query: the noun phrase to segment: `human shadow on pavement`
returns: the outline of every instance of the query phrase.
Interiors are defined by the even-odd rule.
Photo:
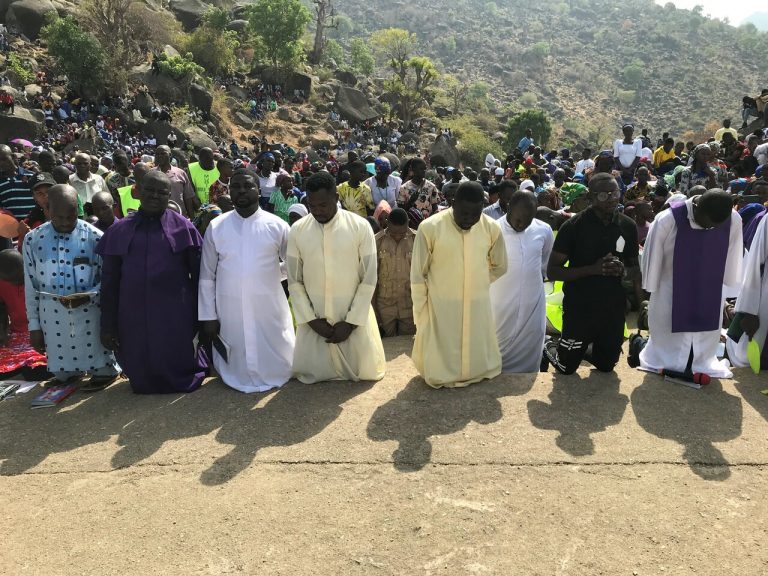
[[[308,385],[293,380],[278,390],[249,396],[250,401],[238,403],[237,407],[228,413],[225,421],[215,437],[222,444],[233,445],[231,451],[219,458],[201,474],[201,483],[211,486],[223,484],[232,479],[251,464],[260,450],[268,447],[296,445],[316,436],[340,416],[343,411],[343,404],[370,389],[376,382],[331,381]],[[255,407],[268,396],[263,406]]]
[[[768,422],[768,397],[760,392],[768,387],[768,372],[764,371],[759,375],[755,375],[746,369],[742,369],[734,374],[738,380],[735,386],[742,397]]]
[[[592,434],[604,431],[611,426],[618,425],[622,419],[630,398],[619,392],[619,379],[615,373],[601,373],[594,370],[587,379],[582,379],[578,374],[566,375],[555,373],[548,403],[538,400],[528,401],[528,410],[530,421],[535,427],[545,430],[554,430],[560,432],[555,442],[560,449],[573,456],[586,456],[594,454],[594,444]]]
[[[473,384],[464,388],[431,389],[420,376],[411,379],[406,386],[395,398],[376,409],[367,427],[367,436],[374,441],[397,441],[399,445],[392,455],[395,469],[403,472],[418,471],[430,462],[432,451],[431,437],[450,434],[460,431],[473,421],[482,424],[489,424],[502,419],[502,407],[498,399],[507,396],[524,395],[530,391],[536,379],[536,374],[501,375],[491,380]]]
[[[720,450],[714,446],[714,442],[725,442],[741,436],[743,411],[741,399],[724,391],[720,382],[715,380],[704,388],[697,390],[666,381],[658,375],[646,374],[642,384],[633,391],[631,397],[632,407],[637,421],[644,430],[660,438],[672,440],[684,446],[683,457],[693,472],[705,480],[722,481],[730,477],[731,473],[728,462]]]

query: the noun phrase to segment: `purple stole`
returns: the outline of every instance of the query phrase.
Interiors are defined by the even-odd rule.
[[[693,229],[689,222],[687,204],[676,204],[671,209],[677,225],[673,264],[672,333],[705,332],[719,329],[722,325],[722,289],[729,244],[731,219],[712,229]]]

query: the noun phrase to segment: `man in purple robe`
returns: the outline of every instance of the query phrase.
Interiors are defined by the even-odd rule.
[[[139,192],[141,206],[139,210],[116,222],[109,228],[99,244],[98,251],[103,258],[102,291],[101,340],[105,347],[115,351],[135,393],[171,393],[192,391],[200,386],[206,374],[207,365],[203,352],[196,353],[193,340],[197,331],[197,292],[202,244],[202,237],[188,220],[168,208],[171,184],[167,175],[159,171],[151,171],[143,178]]]

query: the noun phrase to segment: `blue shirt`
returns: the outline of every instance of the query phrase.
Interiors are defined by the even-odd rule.
[[[534,140],[533,138],[529,138],[526,136],[519,141],[518,148],[522,153],[526,151],[530,145],[534,144]]]
[[[18,168],[15,174],[10,177],[0,177],[0,207],[9,211],[19,220],[26,218],[35,205],[31,189],[31,178],[34,173]]]

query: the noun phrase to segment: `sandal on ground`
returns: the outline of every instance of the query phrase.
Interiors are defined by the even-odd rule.
[[[121,378],[121,373],[113,376],[93,376],[85,385],[81,386],[79,390],[82,392],[97,392],[103,390]]]

